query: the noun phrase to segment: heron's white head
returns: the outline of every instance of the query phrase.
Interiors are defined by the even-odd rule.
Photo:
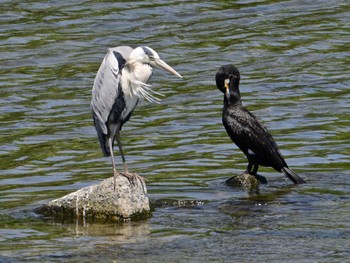
[[[144,65],[148,65],[148,66],[161,68],[169,72],[170,73],[182,78],[182,76],[166,63],[162,60],[160,58],[156,51],[155,51],[151,48],[146,46],[142,46],[134,49],[131,53],[128,60],[127,64],[133,68],[139,66]]]
[[[142,46],[134,49],[130,54],[128,59],[126,63],[127,67],[126,71],[124,74],[132,84],[132,92],[139,97],[143,98],[151,102],[158,102],[161,100],[151,94],[153,93],[158,95],[162,95],[150,89],[150,85],[146,84],[148,80],[152,74],[153,67],[161,68],[181,78],[183,77],[166,63],[162,60],[160,58],[156,51],[155,51],[149,47]]]

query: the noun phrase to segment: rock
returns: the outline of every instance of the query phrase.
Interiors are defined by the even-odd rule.
[[[147,194],[146,184],[141,179],[136,179],[135,182],[130,182],[126,177],[119,175],[116,179],[116,188],[114,192],[114,178],[112,177],[105,180],[98,184],[83,188],[75,192],[69,194],[63,197],[52,201],[36,209],[36,212],[55,219],[67,220],[83,218],[84,220],[91,219],[94,221],[103,220],[103,221],[110,220],[117,221],[142,219],[150,216],[150,206]]]
[[[256,188],[258,188],[260,184],[266,184],[267,182],[266,178],[260,175],[254,176],[250,174],[246,173],[241,173],[243,174],[233,176],[227,180],[226,179],[226,184],[237,187],[242,187],[248,190],[258,189]]]

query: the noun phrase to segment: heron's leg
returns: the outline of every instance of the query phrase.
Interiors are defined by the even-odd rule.
[[[114,181],[114,190],[115,192],[116,182],[116,177],[118,174],[116,170],[114,156],[112,142],[112,138],[108,138],[108,143],[111,156],[112,163],[113,167]]]
[[[119,150],[122,160],[124,168],[124,172],[127,174],[129,173],[128,170],[128,169],[124,155],[121,142],[120,132],[119,129],[116,133],[116,138]]]
[[[130,173],[127,166],[124,155],[121,142],[120,132],[119,129],[116,133],[116,138],[118,145],[119,151],[122,158],[123,163],[124,167],[124,173],[121,174],[128,178],[131,183],[135,184],[137,178],[138,179],[144,182],[147,180],[143,177],[138,175],[139,174],[134,173]]]

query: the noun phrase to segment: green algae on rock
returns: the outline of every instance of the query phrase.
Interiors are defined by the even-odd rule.
[[[266,178],[260,175],[255,176],[244,172],[244,173],[237,175],[234,176],[226,180],[226,184],[231,186],[238,187],[242,187],[247,190],[251,190],[256,189],[258,188],[260,184],[266,184],[267,182]]]

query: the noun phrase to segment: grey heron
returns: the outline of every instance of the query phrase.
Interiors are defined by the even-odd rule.
[[[147,82],[152,74],[153,67],[161,68],[181,78],[181,75],[163,61],[155,51],[149,47],[141,46],[134,49],[129,46],[118,46],[120,47],[110,48],[104,58],[99,68],[95,78],[92,93],[91,105],[94,123],[102,150],[104,156],[110,156],[112,161],[114,177],[114,190],[117,173],[115,163],[113,151],[114,141],[116,139],[124,167],[124,172],[120,173],[130,180],[134,180],[138,175],[129,172],[124,156],[120,133],[122,127],[130,118],[140,99],[146,100],[150,102],[157,102],[160,100],[153,94],[159,94],[151,89]]]
[[[225,128],[230,138],[241,150],[246,156],[248,160],[248,164],[246,172],[257,177],[258,165],[272,167],[283,174],[296,184],[305,183],[305,181],[296,174],[293,170],[289,168],[278,148],[276,143],[271,135],[258,118],[250,112],[242,105],[239,87],[240,74],[237,68],[232,65],[225,65],[220,67],[216,75],[216,83],[218,88],[224,95],[224,103],[222,119]]]

